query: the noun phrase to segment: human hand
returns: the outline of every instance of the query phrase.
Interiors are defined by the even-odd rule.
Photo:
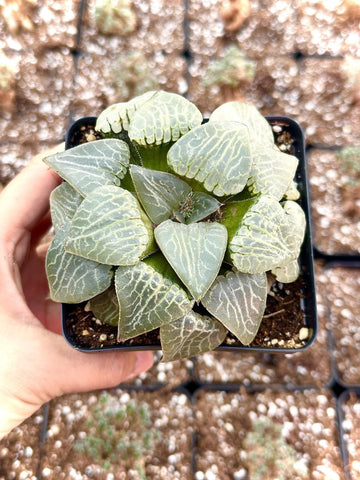
[[[49,213],[49,194],[62,180],[42,162],[42,158],[57,150],[35,157],[29,164],[0,194],[0,396],[0,438],[32,414],[43,404],[53,398],[67,393],[87,391],[115,386],[123,381],[133,377],[150,368],[153,362],[153,354],[149,352],[123,352],[117,351],[86,354],[78,351],[69,346],[60,333],[60,305],[50,301],[44,263],[47,247],[43,240],[51,225]],[[63,149],[63,145],[56,150]]]

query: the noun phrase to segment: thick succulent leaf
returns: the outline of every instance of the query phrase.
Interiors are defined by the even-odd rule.
[[[236,121],[247,125],[250,135],[258,140],[260,144],[265,144],[274,145],[274,136],[271,127],[267,121],[254,106],[243,102],[235,101],[231,101],[219,106],[211,115],[209,119],[210,122],[216,121]]]
[[[85,198],[72,220],[66,243],[66,251],[100,263],[111,265],[133,265],[152,248],[153,232],[151,223],[142,210],[139,204],[133,195],[120,187],[110,186],[106,186],[98,188]]]
[[[296,182],[294,181],[292,181],[289,186],[284,195],[284,198],[287,200],[292,200],[294,201],[299,200],[301,195],[297,187],[298,187]]]
[[[93,312],[94,316],[102,322],[113,326],[117,326],[119,322],[120,313],[120,309],[114,285],[113,285],[102,293],[91,299],[88,304],[88,308]]]
[[[132,141],[144,146],[157,145],[176,141],[183,135],[196,126],[201,124],[202,120],[202,115],[196,106],[181,96],[176,94],[162,91],[158,91],[134,113],[131,119],[129,130],[129,136]]]
[[[239,123],[222,121],[224,122],[209,122],[195,128],[172,146],[168,153],[168,165],[175,173],[187,179],[193,179],[198,183],[202,185],[205,190],[219,197],[236,194],[244,188],[248,179],[252,163],[252,157],[251,144],[247,127]]]
[[[131,165],[130,170],[131,176],[139,199],[146,213],[154,224],[158,224],[170,218],[174,209],[178,208],[182,200],[191,192],[191,188],[183,181],[172,174]]]
[[[263,194],[267,194],[271,195],[278,201],[282,199],[284,195],[288,190],[294,178],[298,164],[298,159],[294,156],[282,152],[275,146],[269,147],[258,142],[254,143],[255,153],[248,181],[247,186],[252,195]]]
[[[84,198],[66,182],[63,182],[51,192],[50,199],[50,207],[52,222],[54,228],[56,232],[66,223],[70,223],[78,207]]]
[[[219,272],[224,256],[227,244],[227,231],[225,227],[219,223],[213,222],[194,223],[187,225],[167,220],[159,225],[155,230],[155,239],[165,257],[181,280],[189,290],[196,301],[199,301],[211,285]]]
[[[215,319],[208,316],[203,316],[191,310],[189,313],[175,321],[167,324],[160,328],[160,338],[163,354],[162,361],[172,361],[193,356],[211,351],[218,347],[225,339],[227,332],[226,328],[219,322]]]
[[[293,253],[292,260],[285,264],[277,266],[272,269],[272,273],[276,278],[279,281],[283,283],[290,283],[295,281],[299,277],[300,269],[298,260],[306,229],[306,219],[305,214],[300,205],[293,201],[288,200],[281,204],[288,220],[288,229],[284,230],[284,240]]]
[[[247,183],[250,192],[254,195],[259,194],[271,194],[279,201],[288,189],[294,177],[298,163],[297,158],[291,155],[283,153],[275,146],[273,133],[271,127],[267,121],[254,106],[245,103],[233,101],[223,104],[214,111],[210,117],[209,123],[224,120],[238,121],[247,126],[254,154],[249,179]]]
[[[294,258],[294,252],[288,242],[288,236],[294,232],[287,215],[281,205],[271,196],[263,195],[252,201],[238,202],[249,207],[245,214],[242,210],[238,219],[236,215],[237,210],[236,205],[231,203],[226,206],[222,222],[228,227],[229,235],[229,253],[231,261],[240,272],[247,273],[261,273],[286,264]]]
[[[204,219],[218,210],[222,204],[215,198],[203,192],[191,192],[181,203],[178,209],[173,212],[175,217],[180,221],[187,224],[197,222]]]
[[[294,253],[294,259],[298,256],[304,239],[306,227],[306,217],[304,212],[300,205],[293,201],[289,200],[281,203],[289,223],[289,228],[287,232],[286,241],[287,243]]]
[[[255,337],[259,328],[266,307],[267,289],[267,280],[266,273],[262,273],[253,275],[236,272],[229,272],[224,276],[218,276],[212,286],[204,297],[202,302],[206,309],[215,317],[245,345],[250,344]]]
[[[60,153],[55,154],[45,158],[44,162],[49,166],[71,185],[74,189],[84,197],[90,193],[96,188],[103,185],[115,185],[119,186],[126,173],[129,163],[130,156],[129,147],[124,141],[112,138],[94,141],[77,146]]]
[[[300,274],[300,269],[298,260],[296,259],[291,261],[287,264],[281,267],[275,267],[271,272],[276,278],[279,282],[286,283],[290,283],[296,281]]]
[[[187,292],[164,276],[151,266],[141,261],[136,265],[129,267],[119,267],[116,272],[115,277],[115,285],[121,312],[118,330],[118,334],[119,340],[125,340],[149,331],[171,322],[184,315],[192,309],[194,302],[189,299]]]
[[[64,249],[64,244],[69,226],[65,224],[55,236],[48,250],[46,258],[46,271],[49,284],[50,294],[53,301],[67,303],[78,303],[89,299],[99,294],[105,290],[110,286],[113,275],[112,268],[68,253]]]
[[[96,123],[95,129],[104,135],[110,134],[112,133],[117,134],[124,130],[128,130],[130,121],[136,110],[152,97],[157,91],[150,91],[134,98],[127,102],[123,102],[112,105],[100,113]]]

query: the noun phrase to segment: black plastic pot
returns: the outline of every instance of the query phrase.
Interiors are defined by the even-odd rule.
[[[305,145],[303,133],[298,123],[290,118],[278,116],[265,117],[272,126],[279,126],[282,130],[290,134],[292,141],[292,152],[299,160],[299,165],[295,177],[301,196],[300,203],[306,215],[307,221],[307,228],[300,256],[303,284],[301,294],[301,303],[300,307],[303,313],[304,325],[309,329],[310,334],[304,345],[298,348],[265,347],[237,345],[219,345],[218,350],[237,351],[251,351],[293,353],[301,351],[309,347],[315,340],[317,333],[317,317],[314,272],[309,205],[309,192],[305,153]],[[101,348],[84,348],[74,334],[69,318],[80,307],[84,304],[62,304],[62,327],[64,336],[71,346],[81,351],[88,352],[113,349],[132,350],[161,350],[161,345],[156,335],[153,340],[148,340],[142,344],[141,340],[146,334],[138,337],[139,342],[129,341],[112,345],[105,345]],[[71,148],[85,141],[83,137],[84,131],[92,130],[96,122],[96,117],[84,117],[73,123],[66,134],[66,149]]]

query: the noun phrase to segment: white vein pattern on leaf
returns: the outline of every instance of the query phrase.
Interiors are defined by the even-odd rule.
[[[50,284],[52,289],[52,294],[58,296],[60,292],[64,301],[69,301],[74,300],[74,292],[79,292],[78,296],[90,298],[92,296],[96,295],[107,288],[110,283],[112,274],[109,267],[65,252],[63,246],[64,238],[67,232],[68,226],[64,226],[58,233],[49,249],[47,257],[47,273],[49,277],[53,279]],[[82,297],[79,301],[84,300]],[[79,288],[75,287],[79,284]]]
[[[220,196],[237,193],[243,189],[245,185],[250,171],[251,161],[251,155],[242,142],[233,138],[234,131],[225,130],[216,129],[213,124],[209,124],[199,127],[191,132],[191,138],[184,137],[184,143],[178,143],[176,148],[170,153],[169,162],[172,167],[178,174],[190,179],[194,178],[203,184],[206,190]],[[231,134],[232,142],[226,141]],[[214,141],[214,137],[211,132],[216,133],[216,141]],[[207,138],[204,138],[204,130],[207,134]]]
[[[166,245],[165,255],[173,266],[179,276],[193,293],[199,294],[205,286],[212,282],[220,266],[222,258],[220,258],[213,252],[219,252],[219,244],[223,243],[225,252],[226,241],[218,229],[215,233],[214,226],[216,225],[221,228],[219,224],[196,224],[191,228],[187,228],[179,225],[176,229],[176,235],[172,235],[172,227],[175,228],[175,224],[167,224],[165,233],[162,228],[162,235],[164,239],[169,238]],[[214,262],[209,261],[210,256],[216,261]],[[209,272],[214,275],[209,276]]]
[[[129,163],[128,159],[124,162],[118,155],[122,153],[129,155],[128,147],[125,143],[118,140],[113,141],[120,145],[125,144],[121,149],[116,149],[109,144],[110,140],[100,140],[87,145],[91,145],[82,156],[77,153],[72,153],[71,149],[66,152],[66,155],[62,155],[60,165],[66,165],[71,168],[72,166],[75,172],[80,172],[84,174],[83,166],[86,165],[86,175],[98,176],[100,172],[114,176],[123,175],[126,170]],[[101,149],[102,142],[107,142],[106,149]],[[84,165],[82,165],[81,159],[84,159]]]
[[[109,191],[109,187],[100,187],[94,194],[86,199],[79,208],[73,220],[66,245],[70,252],[90,258],[101,263],[108,261],[112,263],[111,259],[115,259],[114,264],[127,256],[131,251],[136,256],[140,255],[147,246],[149,239],[148,232],[141,219],[135,200],[122,190],[116,191],[116,196]],[[89,211],[92,211],[89,218]]]
[[[165,345],[166,353],[178,358],[189,357],[194,352],[199,352],[211,350],[219,345],[223,340],[226,334],[226,330],[217,320],[202,316],[194,312],[190,312],[176,321],[161,327],[161,334],[162,344]]]
[[[226,276],[219,276],[208,294],[203,300],[204,306],[217,318],[224,323],[227,328],[239,338],[244,338],[244,329],[248,339],[251,338],[257,331],[259,324],[259,318],[261,318],[265,307],[266,299],[266,274],[257,274],[253,275],[229,272]]]
[[[284,240],[283,235],[283,226],[287,224],[284,212],[279,204],[268,205],[264,199],[260,199],[257,203],[252,206],[250,211],[244,215],[241,226],[233,238],[230,243],[230,250],[237,268],[246,273],[258,273],[269,270],[274,267],[285,263],[292,259],[293,254]],[[276,206],[276,211],[272,209]]]
[[[176,319],[185,313],[192,305],[184,291],[179,300],[179,296],[183,291],[145,264],[140,263],[135,267],[131,269],[120,269],[117,278],[117,286],[119,290],[119,297],[122,307],[122,317],[123,323],[121,327],[121,334],[125,335],[134,331],[146,331],[160,326],[168,321]],[[133,291],[128,295],[124,296],[124,290],[126,293],[129,288]],[[148,318],[145,325],[145,318]]]

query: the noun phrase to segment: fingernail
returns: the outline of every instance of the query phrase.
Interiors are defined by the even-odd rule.
[[[139,351],[141,352],[137,352],[137,356],[134,369],[130,375],[125,379],[128,380],[135,377],[151,368],[154,362],[154,356],[152,352],[150,351]]]

